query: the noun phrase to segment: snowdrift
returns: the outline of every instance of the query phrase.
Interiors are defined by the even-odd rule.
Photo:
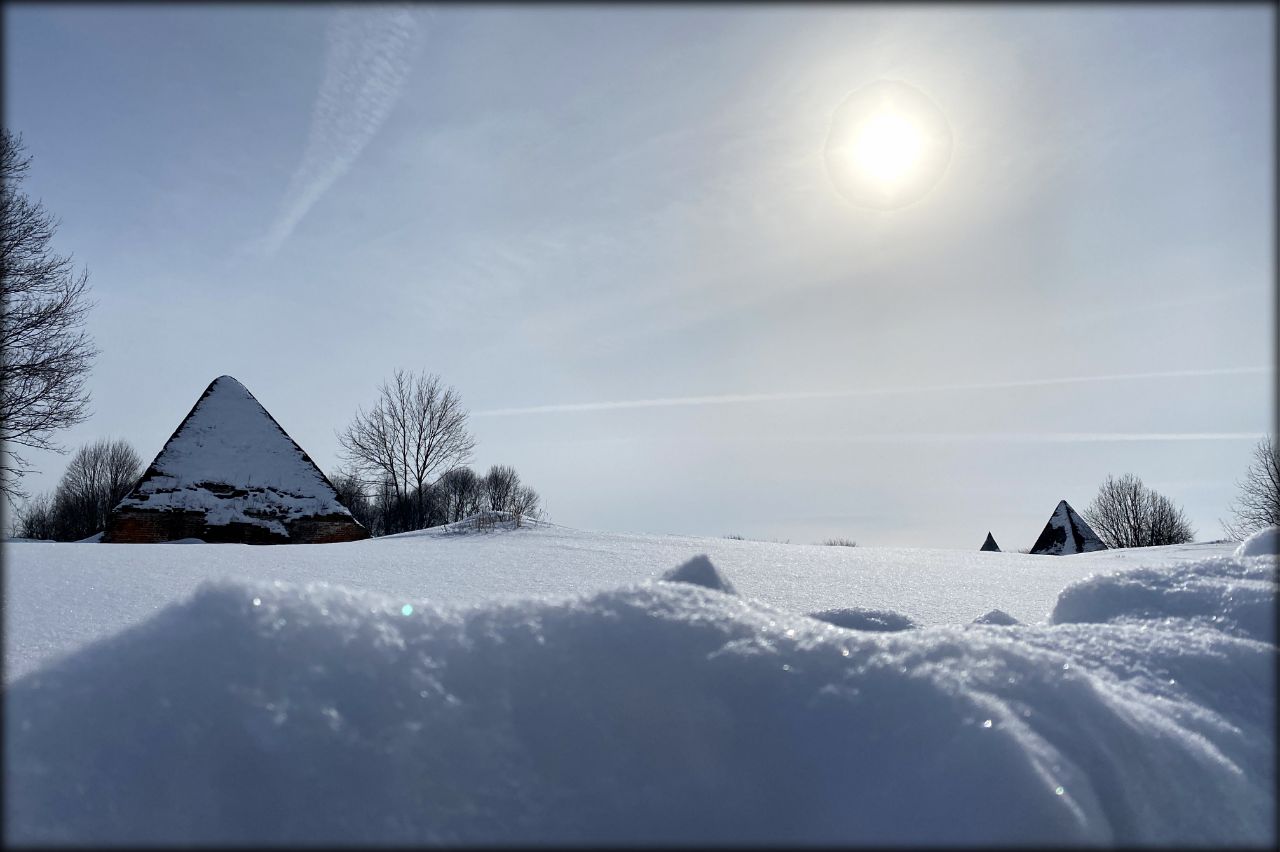
[[[740,594],[795,613],[860,608],[898,613],[920,626],[964,624],[995,608],[1026,624],[1046,624],[1060,592],[1075,580],[1134,567],[1194,562],[1234,553],[1237,543],[1200,544],[1097,552],[1050,559],[1022,554],[911,548],[835,547],[675,536],[604,533],[527,520],[518,530],[504,524],[491,530],[458,534],[442,528],[337,545],[251,546],[209,543],[199,547],[159,547],[150,544],[6,543],[4,550],[4,593],[0,597],[0,620],[4,627],[4,683],[9,683],[85,646],[148,620],[165,607],[190,598],[203,582],[231,579],[319,582],[412,600],[470,606],[542,596],[577,597],[650,580],[660,568],[680,565],[704,553]]]
[[[149,620],[13,682],[6,695],[6,840],[10,843],[198,843],[367,844],[390,843],[1274,844],[1274,630],[1249,602],[1276,595],[1275,559],[1241,558],[1086,580],[1063,592],[1052,625],[939,625],[889,633],[842,628],[711,587],[728,585],[708,562],[672,572],[665,579],[576,597],[449,608],[322,584],[215,582]]]
[[[840,627],[868,631],[891,632],[913,629],[919,626],[908,617],[894,611],[854,607],[827,610],[811,613],[811,617]]]
[[[1271,556],[1280,555],[1280,527],[1273,526],[1259,530],[1251,535],[1237,547],[1234,555],[1241,557],[1271,555]]]
[[[1158,569],[1139,569],[1092,577],[1069,585],[1060,596],[1052,614],[1053,623],[1129,623],[1174,618],[1212,627],[1275,645],[1276,565],[1274,557],[1236,559],[1222,558]]]

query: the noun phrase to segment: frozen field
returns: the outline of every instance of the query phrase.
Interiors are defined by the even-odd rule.
[[[419,603],[471,605],[498,599],[578,595],[646,581],[696,555],[706,554],[741,594],[798,613],[852,607],[895,610],[921,625],[962,624],[997,608],[1028,624],[1046,621],[1060,591],[1072,580],[1141,564],[1182,562],[1231,553],[1235,544],[1203,544],[1050,557],[1008,553],[897,548],[851,548],[673,536],[598,533],[544,524],[515,530],[462,534],[427,531],[352,543],[271,547],[226,544],[118,545],[34,542],[5,543],[5,680],[24,674],[48,659],[147,618],[168,605],[191,595],[202,581],[228,578],[330,583]]]
[[[956,551],[799,546],[718,539],[600,534],[547,525],[489,533],[428,533],[339,545],[277,547],[12,543],[5,544],[5,840],[20,843],[542,843],[1271,844],[1275,843],[1275,557],[1214,544],[1053,557]],[[1022,624],[970,623],[997,608]],[[709,555],[670,579],[658,578],[697,554]]]

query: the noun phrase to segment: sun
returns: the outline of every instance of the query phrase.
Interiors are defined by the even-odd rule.
[[[855,91],[845,98],[833,115],[825,150],[828,173],[839,193],[854,204],[881,210],[898,209],[921,199],[937,184],[949,163],[952,141],[950,127],[940,109],[919,90],[901,81],[880,80]]]
[[[908,178],[919,163],[924,146],[921,132],[911,121],[894,112],[886,110],[872,115],[859,129],[848,151],[851,166],[868,179],[890,187]]]

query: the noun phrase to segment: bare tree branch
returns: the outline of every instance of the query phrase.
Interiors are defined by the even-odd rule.
[[[1239,491],[1230,508],[1233,515],[1233,522],[1222,522],[1227,535],[1232,539],[1241,540],[1263,528],[1280,525],[1280,447],[1276,444],[1273,436],[1267,435],[1254,448],[1252,461],[1243,481],[1237,483]]]
[[[50,244],[59,222],[38,202],[34,203],[17,188],[31,164],[20,139],[6,129],[0,142],[0,297],[4,309],[0,328],[0,460],[0,491],[12,500],[23,495],[21,479],[32,467],[14,446],[65,452],[53,439],[53,433],[87,420],[89,398],[84,381],[96,352],[83,326],[91,304],[86,300],[88,272],[75,273],[71,257],[54,254]]]
[[[104,530],[110,512],[135,486],[142,472],[142,460],[127,441],[103,439],[81,447],[73,454],[51,498],[44,495],[31,501],[18,513],[19,535],[32,538],[47,538],[60,541],[77,541]]]
[[[412,501],[414,517],[403,519],[407,529],[418,529],[432,513],[429,485],[433,476],[469,461],[475,443],[467,428],[467,413],[456,390],[443,385],[439,376],[432,374],[419,375],[397,370],[390,381],[380,385],[378,401],[368,413],[360,409],[344,432],[337,434],[343,456],[357,474],[369,481],[387,484],[396,504]]]
[[[1143,547],[1187,543],[1194,540],[1194,533],[1184,512],[1168,498],[1145,486],[1140,478],[1132,474],[1126,474],[1119,479],[1109,476],[1091,503],[1082,513],[1085,520],[1109,548]]]

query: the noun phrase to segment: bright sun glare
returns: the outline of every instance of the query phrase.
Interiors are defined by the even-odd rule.
[[[952,140],[949,124],[935,103],[919,90],[901,81],[880,80],[852,92],[842,102],[833,115],[824,154],[829,175],[838,191],[855,204],[882,210],[892,210],[914,202],[925,196],[940,179],[949,162]]]
[[[851,152],[852,166],[860,171],[866,177],[884,185],[892,186],[910,175],[919,161],[923,146],[922,136],[918,128],[910,121],[894,112],[885,111],[873,115],[859,128]]]

